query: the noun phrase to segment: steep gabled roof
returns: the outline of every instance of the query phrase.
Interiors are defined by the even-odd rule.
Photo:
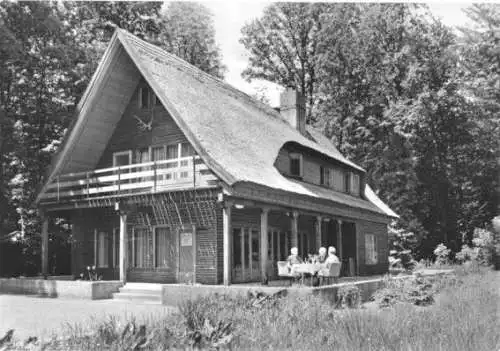
[[[341,155],[330,142],[319,133],[309,128],[310,138],[305,137],[283,120],[278,112],[216,78],[212,77],[175,56],[122,30],[118,29],[113,37],[96,74],[102,74],[102,66],[106,65],[106,56],[109,61],[111,48],[122,47],[198,153],[211,169],[229,186],[239,182],[248,182],[305,195],[311,195],[311,188],[289,179],[280,174],[274,165],[278,153],[285,143],[294,142],[354,169],[365,171]],[[48,182],[63,169],[62,164],[70,158],[71,142],[88,123],[87,119],[95,119],[99,117],[85,112],[85,103],[90,103],[86,97],[94,86],[95,76],[85,94],[77,122],[63,145],[49,176]],[[388,212],[371,202],[359,199],[372,211],[391,216]]]

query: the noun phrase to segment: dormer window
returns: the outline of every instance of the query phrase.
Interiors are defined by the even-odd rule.
[[[290,153],[290,175],[293,176],[298,177],[302,177],[303,173],[302,155],[298,153]]]
[[[351,194],[356,195],[354,196],[359,196],[360,192],[360,176],[357,174],[351,172],[351,176],[350,189]]]

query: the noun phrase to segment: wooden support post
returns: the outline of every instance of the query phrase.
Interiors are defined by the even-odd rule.
[[[42,217],[41,238],[41,258],[42,272],[43,276],[48,275],[49,271],[48,267],[49,255],[49,238],[48,231],[49,219],[43,212],[41,216]]]
[[[120,211],[120,227],[119,242],[120,246],[119,255],[119,275],[120,279],[125,285],[127,276],[128,263],[127,258],[128,245],[127,238],[127,213],[124,211]]]
[[[267,282],[268,280],[267,272],[268,254],[268,216],[269,208],[262,208],[261,217],[260,240],[261,268],[261,272],[262,282]]]
[[[322,245],[322,217],[317,215],[315,224],[316,234],[316,253]]]
[[[337,220],[338,227],[337,238],[337,254],[339,258],[339,259],[342,263],[342,224],[342,220]]]
[[[293,211],[292,214],[291,234],[291,248],[296,247],[298,248],[298,218],[299,214],[297,211]]]
[[[231,282],[231,246],[232,242],[231,237],[232,233],[231,226],[232,203],[227,202],[223,208],[223,281],[224,285],[228,286]]]
[[[154,162],[153,167],[153,171],[154,175],[153,176],[154,178],[153,182],[154,180],[153,192],[156,193],[157,189],[157,164],[158,163]]]

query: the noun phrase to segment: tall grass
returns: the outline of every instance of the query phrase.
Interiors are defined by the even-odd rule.
[[[249,298],[230,299],[224,296],[211,296],[191,301],[181,306],[179,314],[166,319],[148,320],[144,326],[137,325],[133,320],[128,325],[120,325],[112,318],[95,326],[91,335],[83,336],[77,332],[79,328],[68,329],[65,348],[75,350],[89,350],[100,349],[111,350],[144,349],[155,350],[197,348],[202,349],[231,348],[235,350],[403,350],[459,350],[488,351],[500,349],[499,318],[498,304],[500,300],[500,272],[483,271],[472,274],[459,274],[453,278],[444,278],[437,284],[440,290],[432,305],[424,307],[415,306],[408,303],[397,303],[392,308],[378,309],[336,309],[317,297],[273,299],[256,307]]]

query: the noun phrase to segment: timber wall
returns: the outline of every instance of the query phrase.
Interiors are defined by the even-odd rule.
[[[113,153],[118,151],[135,150],[143,148],[188,142],[185,136],[170,115],[162,105],[155,105],[148,108],[140,108],[138,102],[138,92],[140,88],[150,88],[142,78],[134,92],[131,99],[126,108],[120,121],[116,127],[114,132],[99,162],[97,168],[103,168],[112,167],[113,163]],[[138,127],[139,123],[135,116],[147,123],[153,118],[152,131],[143,131]],[[135,159],[135,152],[133,152],[134,163],[137,163]]]
[[[127,217],[128,231],[128,246],[129,270],[127,276],[128,281],[143,282],[172,283],[177,282],[177,270],[151,267],[143,268],[132,267],[132,235],[134,228],[141,228],[153,233],[156,227],[167,227],[173,232],[183,228],[190,228],[195,225],[196,263],[196,283],[215,284],[219,282],[218,264],[219,258],[218,249],[220,236],[218,228],[223,229],[217,218],[218,208],[216,201],[216,192],[212,190],[199,190],[153,195],[145,200],[143,204],[138,204],[137,210]],[[119,215],[111,208],[95,208],[80,210],[72,212],[73,235],[75,239],[73,274],[77,276],[89,266],[95,265],[94,244],[94,229],[111,232],[115,228],[119,228]],[[118,267],[111,268],[97,268],[98,273],[105,279],[118,279]],[[148,243],[150,252],[152,252],[153,241],[153,235],[148,235]],[[153,267],[152,257],[145,263]],[[108,261],[112,263],[112,255]]]
[[[356,220],[357,241],[357,245],[359,261],[359,275],[366,275],[383,274],[388,272],[389,265],[388,260],[389,251],[388,244],[388,232],[387,225],[379,223],[361,220]],[[365,234],[373,234],[376,238],[377,253],[378,259],[376,264],[366,264],[365,245]]]

